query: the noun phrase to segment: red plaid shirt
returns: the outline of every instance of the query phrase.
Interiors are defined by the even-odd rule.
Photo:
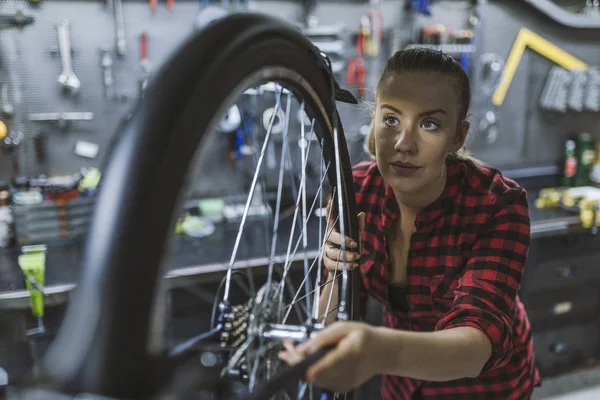
[[[517,294],[528,252],[530,237],[530,224],[526,192],[513,181],[505,178],[496,170],[465,161],[448,160],[447,184],[441,196],[418,214],[415,222],[416,230],[411,239],[407,268],[406,309],[396,311],[390,304],[388,294],[391,265],[387,249],[387,232],[399,216],[399,209],[391,187],[385,183],[373,161],[359,163],[353,170],[358,210],[366,214],[365,231],[362,238],[361,269],[363,280],[361,298],[364,305],[368,294],[384,304],[384,326],[411,331],[435,331],[468,325],[481,330],[489,337],[493,347],[492,356],[478,377],[444,382],[431,382],[393,376],[383,376],[381,392],[382,398],[388,400],[419,398],[428,399],[474,399],[491,400],[528,399],[540,379],[534,361],[531,331],[525,310]]]

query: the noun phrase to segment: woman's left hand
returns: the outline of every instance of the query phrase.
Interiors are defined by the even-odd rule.
[[[294,347],[292,342],[283,343],[285,350],[279,353],[279,358],[291,365],[296,364],[309,355],[321,348],[329,346],[336,346],[321,359],[309,368],[306,374],[306,381],[322,388],[337,392],[346,392],[359,386],[377,373],[377,364],[378,356],[374,347],[377,341],[375,328],[366,324],[358,322],[342,322],[338,321],[327,327],[306,342]]]

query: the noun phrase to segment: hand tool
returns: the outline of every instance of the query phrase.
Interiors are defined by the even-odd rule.
[[[57,21],[56,26],[59,42],[59,48],[62,65],[62,71],[58,79],[58,81],[66,91],[72,95],[77,95],[81,87],[81,82],[74,72],[72,66],[72,64],[70,30],[70,24],[68,20],[63,18]]]
[[[47,250],[46,246],[25,246],[21,249],[22,254],[18,256],[18,263],[24,275],[26,287],[29,292],[32,313],[36,318],[38,323],[38,327],[27,331],[28,335],[38,334],[46,331],[43,323],[44,309],[44,299],[45,295],[44,291],[45,281],[46,252]]]
[[[578,70],[574,70],[570,72],[571,74],[571,82],[569,86],[567,105],[569,109],[579,112],[583,111],[584,107],[584,102],[585,88],[587,81],[587,71]]]
[[[26,15],[23,10],[18,10],[13,14],[0,14],[0,28],[17,27],[22,27],[31,24],[35,21],[34,16]]]
[[[118,56],[124,56],[127,51],[127,44],[125,36],[125,30],[122,0],[114,0],[114,14],[115,22],[116,44],[116,48]]]
[[[95,114],[91,112],[51,112],[49,113],[33,113],[28,115],[28,120],[34,122],[53,122],[57,123],[59,128],[64,129],[68,126],[70,122],[77,121],[86,121],[93,120]]]
[[[317,15],[316,17],[317,0],[302,0],[303,10],[303,21],[306,27],[314,27],[318,25],[319,21]]]
[[[384,27],[381,0],[370,0],[369,7],[367,14],[371,21],[371,25],[373,28],[373,35],[381,44],[384,39]]]
[[[364,97],[366,86],[366,69],[365,64],[363,58],[357,57],[349,60],[347,68],[347,84],[351,86],[355,86],[358,91],[359,97]]]
[[[16,148],[20,146],[24,138],[24,137],[23,133],[19,132],[11,132],[6,136],[5,136],[2,142],[3,150],[10,152],[14,151]]]
[[[147,85],[150,76],[152,65],[148,57],[148,35],[145,31],[140,34],[140,63],[142,70],[142,75],[140,79],[140,88],[139,86],[140,93],[140,97],[142,97]]]
[[[0,110],[0,114],[5,118],[11,119],[14,113],[14,108],[10,102],[9,97],[8,88],[8,84],[3,84],[5,85],[2,85],[1,93],[2,99],[2,105]]]
[[[47,167],[47,146],[48,136],[43,132],[39,132],[33,136],[34,149],[37,166],[38,166],[37,171],[40,176],[47,176],[48,172]]]
[[[588,74],[588,79],[586,91],[585,95],[584,106],[587,111],[596,112],[600,112],[600,67],[594,67],[589,69]]]
[[[431,16],[431,11],[429,7],[433,1],[434,0],[411,0],[411,3],[407,5],[413,10],[413,11],[427,16]]]
[[[104,91],[104,95],[106,99],[110,99],[114,98],[114,80],[112,70],[113,63],[113,59],[112,54],[110,50],[106,48],[102,48],[100,51],[100,66],[101,64]]]
[[[528,47],[545,57],[566,69],[581,69],[588,70],[588,64],[566,52],[550,42],[526,28],[521,28],[510,51],[502,76],[501,81],[496,90],[493,97],[493,103],[497,106],[501,106],[504,100],[519,63],[526,48]]]

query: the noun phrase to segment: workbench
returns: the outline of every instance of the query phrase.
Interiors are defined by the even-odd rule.
[[[171,259],[166,266],[166,278],[172,288],[190,281],[220,278],[226,270],[237,233],[237,224],[217,224],[215,233],[208,237],[200,239],[178,237],[174,242]],[[67,302],[67,295],[75,286],[81,271],[82,255],[82,243],[48,246],[46,268],[46,294],[45,305],[50,306]],[[0,310],[29,309],[29,294],[25,288],[23,276],[17,264],[18,249],[0,249]],[[529,193],[532,239],[544,236],[563,234],[580,227],[579,216],[560,210],[540,210],[532,206],[537,194],[533,191]],[[263,221],[246,224],[246,230],[252,230],[252,234],[244,234],[246,241],[241,243],[238,254],[235,268],[260,268],[268,265],[268,259],[264,257],[267,241],[271,239],[266,234]],[[291,218],[281,222],[279,233],[278,248],[276,252],[279,256],[277,262],[283,262],[290,231]],[[316,257],[318,245],[318,224],[314,219],[307,229],[315,234],[309,234],[309,259]],[[305,253],[299,250],[292,261],[301,261]]]

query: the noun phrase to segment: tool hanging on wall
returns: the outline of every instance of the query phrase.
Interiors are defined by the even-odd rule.
[[[600,111],[600,68],[596,67],[592,67],[587,70],[579,70],[575,69],[570,71],[561,67],[555,66],[550,71],[540,98],[540,107],[546,110],[564,113],[568,111],[573,111],[578,112],[587,111],[596,112]]]
[[[140,97],[142,97],[144,93],[148,83],[150,77],[152,66],[151,62],[148,56],[148,36],[147,32],[142,32],[140,36],[140,64],[142,71],[142,75],[139,82],[139,89]]]
[[[149,5],[152,11],[156,10],[158,7],[158,0],[149,0]],[[166,0],[166,5],[168,10],[172,10],[174,7],[174,0]]]
[[[94,113],[90,112],[53,112],[49,113],[33,113],[28,115],[28,120],[34,122],[47,122],[56,123],[59,128],[64,130],[68,128],[71,123],[77,121],[89,121],[94,119]]]
[[[121,56],[121,57],[125,55],[127,51],[127,43],[125,35],[125,26],[123,8],[122,0],[111,0],[113,3],[113,7],[115,23],[115,31],[116,49],[117,55]]]
[[[33,16],[28,15],[27,16],[23,10],[18,10],[13,14],[0,14],[0,29],[4,28],[15,27],[23,27],[27,25],[32,24],[35,20]]]
[[[319,20],[316,14],[317,4],[317,0],[302,0],[303,12],[303,16],[302,21],[306,27],[313,27],[318,26]]]
[[[373,35],[372,25],[370,19],[367,15],[363,15],[360,20],[360,26],[359,30],[357,34],[356,43],[356,51],[358,56],[375,57],[378,55],[378,44]]]
[[[347,73],[347,83],[349,86],[353,86],[357,88],[358,94],[361,99],[363,98],[365,93],[366,87],[366,77],[367,73],[364,60],[360,57],[356,57],[348,60]]]
[[[493,96],[493,104],[498,107],[502,105],[521,59],[526,49],[529,48],[533,50],[557,64],[568,70],[581,69],[587,71],[588,67],[586,63],[566,52],[550,42],[526,28],[522,28],[518,34],[508,56],[501,80]]]
[[[11,156],[12,160],[12,168],[14,174],[20,174],[20,167],[19,158],[16,150],[20,147],[24,140],[24,136],[22,132],[11,130],[9,130],[6,124],[2,121],[0,121],[0,130],[1,148],[3,152]]]
[[[430,6],[435,0],[406,0],[405,6],[405,10],[412,11],[423,15],[430,16],[432,15],[430,8]]]
[[[372,32],[372,36],[381,44],[384,39],[384,25],[382,7],[382,0],[369,0],[369,7],[367,11],[367,15],[371,22]]]
[[[10,101],[9,96],[9,89],[7,84],[3,84],[1,90],[1,97],[2,105],[0,109],[0,113],[4,118],[9,119],[13,118],[14,112],[14,108]]]
[[[70,24],[68,20],[63,18],[58,20],[56,24],[56,28],[58,33],[60,55],[62,66],[62,71],[59,76],[58,80],[65,92],[75,97],[79,92],[81,88],[81,82],[74,72],[72,62],[72,54],[70,32]]]
[[[100,51],[100,63],[102,71],[102,79],[104,90],[104,96],[106,99],[110,99],[114,98],[114,81],[112,68],[113,66],[113,58],[112,54],[110,50],[106,48],[102,48]]]
[[[492,102],[492,98],[494,91],[498,84],[504,67],[504,61],[499,55],[492,53],[483,53],[479,60],[481,75],[479,79],[479,84],[481,95],[486,104],[486,110],[483,118],[479,124],[480,133],[484,135],[488,144],[494,143],[497,139],[499,135],[499,127],[498,120],[495,113],[495,107]]]

